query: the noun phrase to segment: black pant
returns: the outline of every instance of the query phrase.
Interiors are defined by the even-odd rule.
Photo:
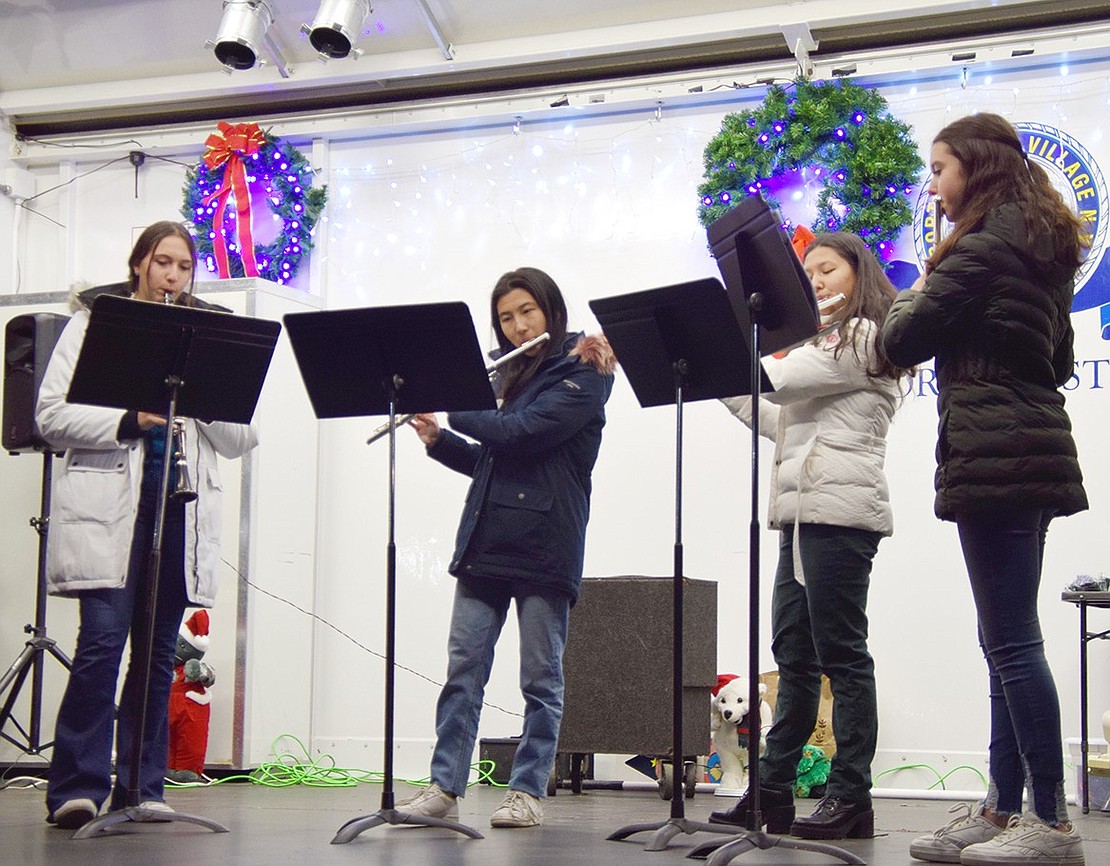
[[[866,607],[872,561],[881,537],[878,532],[816,524],[802,524],[798,527],[800,560],[806,584],[795,579],[794,526],[788,526],[781,531],[779,560],[772,600],[772,648],[780,679],[772,729],[767,736],[767,750],[760,763],[761,783],[772,788],[793,790],[802,749],[812,734],[818,717],[822,672],[829,678],[834,699],[833,728],[836,746],[826,793],[856,801],[870,799],[871,765],[876,747],[878,727],[874,664],[867,647],[868,627]]]

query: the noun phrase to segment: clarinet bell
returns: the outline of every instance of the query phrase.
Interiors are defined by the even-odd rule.
[[[175,419],[172,440],[175,482],[171,497],[174,501],[183,502],[192,502],[198,497],[191,480],[185,453],[185,434],[183,422]]]

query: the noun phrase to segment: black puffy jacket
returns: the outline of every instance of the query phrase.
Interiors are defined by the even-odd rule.
[[[604,408],[614,382],[615,359],[604,337],[569,337],[560,354],[548,359],[512,402],[497,410],[453,412],[447,416],[451,427],[482,444],[474,444],[446,429],[427,452],[432,458],[473,478],[467,495],[449,570],[452,575],[520,580],[559,589],[576,601],[583,569],[585,532],[588,519],[592,469],[599,451],[605,418]]]
[[[1048,238],[1030,248],[1025,220],[1018,205],[1009,202],[990,212],[979,230],[967,234],[927,278],[923,291],[903,290],[895,300],[883,327],[882,344],[892,363],[909,368],[934,356],[939,398],[935,512],[942,520],[1003,506],[1042,507],[1064,516],[1087,508],[1087,501],[1061,385],[1073,374],[1073,333],[1070,316],[1075,268],[1058,262]]]

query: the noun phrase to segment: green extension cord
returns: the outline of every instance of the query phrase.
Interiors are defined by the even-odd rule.
[[[329,754],[313,759],[302,742],[294,736],[284,733],[274,740],[271,749],[276,757],[275,761],[263,763],[252,772],[199,782],[181,783],[166,779],[167,787],[182,788],[208,787],[231,782],[248,782],[270,788],[281,788],[299,785],[323,788],[355,787],[361,784],[384,783],[384,774],[376,771],[338,767]],[[507,786],[491,779],[496,766],[494,761],[482,760],[471,766],[478,776],[468,787],[483,782],[502,788]],[[425,778],[416,780],[396,780],[417,787],[424,787],[431,781]],[[284,739],[296,745],[295,751],[279,752],[279,745]]]
[[[907,770],[927,770],[937,777],[936,781],[924,790],[932,790],[936,789],[947,790],[945,783],[954,773],[963,770],[969,770],[977,775],[984,789],[988,788],[988,780],[978,768],[968,765],[960,765],[942,775],[934,768],[925,764],[913,764],[890,768],[875,776],[876,781],[886,775]]]

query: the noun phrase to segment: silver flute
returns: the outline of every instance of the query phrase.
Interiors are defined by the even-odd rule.
[[[934,196],[932,203],[934,222],[934,227],[936,243],[939,245],[944,240],[944,216],[943,199],[938,196]]]
[[[522,344],[515,349],[502,355],[486,367],[486,371],[491,380],[502,365],[535,347],[549,340],[551,336],[547,331],[540,335]],[[368,445],[377,441],[389,433],[391,428],[389,421],[375,429],[367,440]],[[397,417],[392,425],[394,429],[398,428],[408,423],[418,413],[409,413]]]

